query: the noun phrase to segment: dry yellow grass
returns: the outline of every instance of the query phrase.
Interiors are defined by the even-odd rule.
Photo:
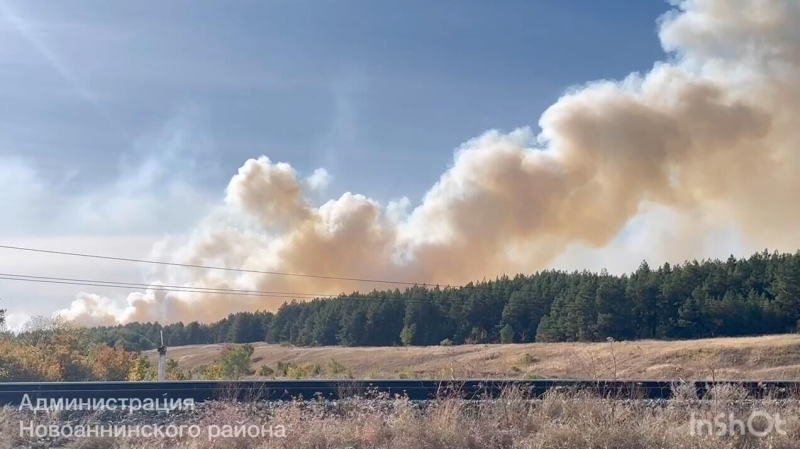
[[[345,365],[355,378],[395,378],[401,372],[413,372],[416,377],[437,378],[460,377],[511,377],[530,376],[564,378],[731,379],[800,379],[800,335],[777,335],[771,336],[674,341],[644,341],[588,343],[551,343],[417,347],[381,347],[359,348],[337,347],[296,347],[256,343],[253,357],[256,373],[262,364],[273,366],[278,362],[315,363],[323,365],[332,358]],[[214,363],[224,345],[194,345],[170,348],[169,357],[176,359],[183,370]]]
[[[587,394],[566,392],[552,393],[540,401],[527,401],[513,391],[496,401],[487,401],[477,404],[443,397],[422,408],[402,398],[379,401],[347,400],[335,404],[289,402],[277,405],[264,404],[204,403],[191,413],[141,417],[83,414],[66,417],[0,408],[0,444],[1,448],[143,449],[147,448],[192,449],[230,448],[251,449],[345,448],[442,449],[523,449],[662,448],[667,449],[800,448],[800,410],[796,401],[744,400],[744,393],[729,387],[709,401],[674,399],[656,406],[643,401],[620,403],[599,399]],[[142,425],[195,425],[204,430],[213,426],[284,426],[285,434],[278,437],[244,435],[240,437],[208,438],[202,430],[194,437],[166,438],[162,437],[82,438],[69,437],[47,440],[19,433],[19,422],[31,423],[41,426],[133,424]],[[774,419],[779,416],[783,423],[778,427],[769,427],[767,421],[753,421],[752,430],[765,432],[761,437],[749,430],[712,435],[708,427],[698,427],[694,419],[714,420],[718,417],[732,416],[741,421],[748,421],[755,413]]]

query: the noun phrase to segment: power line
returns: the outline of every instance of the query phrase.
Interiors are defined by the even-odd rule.
[[[131,285],[120,285],[108,283],[75,282],[67,281],[60,281],[44,279],[35,279],[4,276],[0,275],[0,280],[6,280],[39,283],[66,285],[101,287],[124,289],[131,289]],[[206,294],[218,294],[238,296],[263,297],[290,299],[298,298],[297,295],[252,294],[246,293],[225,292],[203,291],[189,289],[175,288],[162,288],[153,286],[147,288],[154,291],[179,292]],[[313,297],[301,297],[303,299],[313,299]]]
[[[351,277],[345,277],[300,273],[247,269],[171,262],[93,254],[52,250],[37,248],[6,245],[0,245],[0,249],[5,249],[66,256],[118,261],[150,264],[164,266],[170,266],[188,268],[215,270],[230,272],[258,274],[333,280],[356,282],[388,284],[392,285],[417,286],[435,288],[469,289],[495,291],[495,287],[488,287],[472,285],[459,285],[453,286],[449,285],[379,279]],[[516,289],[516,291],[532,293],[539,293],[529,289]]]
[[[345,300],[374,301],[396,300],[408,303],[423,303],[434,304],[429,298],[416,298],[392,296],[381,296],[377,297],[364,294],[360,296],[341,294],[337,295],[294,292],[276,292],[253,290],[225,289],[219,289],[196,287],[174,286],[124,282],[39,276],[5,273],[0,273],[0,280],[4,280],[37,283],[115,288],[124,289],[129,289],[133,287],[144,288],[155,291],[196,293],[197,294],[216,294],[252,297],[313,300],[312,299]],[[464,297],[440,297],[434,302],[450,303],[468,299]]]
[[[422,285],[429,285],[433,287],[450,287],[436,284],[423,284],[414,282],[379,279],[348,277],[344,277],[299,273],[272,271],[235,268],[160,261],[102,255],[62,251],[50,250],[35,248],[4,245],[0,245],[0,248],[14,250],[68,256],[130,262],[169,266],[227,271],[230,272],[249,273],[282,276],[310,278],[349,281],[413,286]]]
[[[236,289],[186,286],[139,283],[85,279],[67,278],[40,276],[5,273],[0,273],[1,278],[9,280],[45,280],[54,282],[59,281],[70,284],[81,285],[120,287],[131,288],[131,287],[155,290],[180,291],[203,293],[234,294],[260,296],[273,295],[294,297],[298,296],[325,297],[337,296],[334,294],[321,294],[290,292]]]

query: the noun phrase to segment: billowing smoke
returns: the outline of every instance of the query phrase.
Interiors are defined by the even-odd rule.
[[[307,198],[309,190],[324,187],[329,177],[323,169],[305,180],[289,165],[263,157],[247,161],[229,183],[225,203],[182,241],[166,241],[153,251],[164,260],[262,270],[456,284],[504,273],[529,272],[546,267],[572,247],[605,248],[637,217],[665,210],[680,218],[670,230],[672,254],[691,255],[696,236],[709,223],[734,228],[756,247],[795,250],[800,246],[800,202],[795,197],[800,190],[800,4],[795,0],[683,0],[659,21],[661,42],[670,59],[657,63],[648,74],[632,74],[621,81],[598,81],[570,90],[541,116],[539,135],[526,128],[507,133],[491,131],[465,143],[455,153],[453,162],[415,208],[406,197],[383,206],[364,195],[347,193],[316,208]],[[123,322],[133,320],[215,320],[233,311],[275,308],[286,299],[152,292],[131,294],[123,306],[93,295],[81,295],[63,315],[92,323]],[[378,285],[323,279],[181,269],[152,273],[165,283],[205,287],[324,293],[371,289]]]

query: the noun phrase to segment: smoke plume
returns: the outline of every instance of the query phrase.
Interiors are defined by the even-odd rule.
[[[363,195],[348,192],[317,207],[307,199],[308,191],[328,182],[327,172],[320,171],[305,180],[287,163],[276,163],[264,156],[246,161],[229,183],[224,204],[183,240],[166,241],[153,251],[164,260],[196,264],[220,264],[247,269],[455,284],[505,273],[528,272],[547,267],[572,248],[605,248],[639,217],[667,212],[676,218],[669,228],[671,254],[691,257],[697,234],[716,227],[732,227],[755,247],[795,250],[800,246],[800,202],[793,197],[800,192],[800,20],[800,4],[794,0],[683,0],[659,20],[659,36],[668,57],[645,74],[634,73],[620,81],[596,81],[570,90],[540,117],[540,134],[527,127],[507,133],[491,130],[457,148],[451,165],[414,208],[406,197],[383,205]],[[239,310],[274,309],[285,300],[151,291],[131,294],[124,305],[84,293],[62,315],[93,324],[146,320],[212,320]],[[182,269],[153,273],[165,283],[207,287],[324,293],[371,289],[377,285],[333,280]]]

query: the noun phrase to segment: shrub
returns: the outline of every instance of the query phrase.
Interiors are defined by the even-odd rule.
[[[200,372],[200,376],[206,379],[225,379],[225,375],[220,364],[218,363],[214,363],[203,368]]]
[[[326,365],[326,374],[331,377],[339,377],[344,374],[347,374],[348,372],[347,368],[341,363],[334,359],[330,359]]]
[[[127,380],[132,381],[142,381],[155,380],[157,376],[156,370],[152,365],[147,357],[140,354],[138,358],[134,362],[128,372]]]
[[[536,357],[529,353],[525,353],[520,359],[518,363],[521,365],[528,366],[538,362],[538,360]]]
[[[90,352],[88,362],[93,378],[99,380],[123,380],[127,379],[129,371],[133,365],[141,357],[136,354],[126,351],[120,347],[111,347],[100,344],[94,346]]]
[[[301,378],[309,378],[318,376],[322,371],[322,367],[318,364],[306,363],[298,365],[292,364],[290,362],[286,375],[287,377],[300,379]]]
[[[250,344],[244,344],[242,345],[230,345],[225,348],[219,360],[204,369],[202,373],[203,377],[210,379],[229,379],[238,380],[245,376],[252,374],[251,365],[252,364],[251,357],[255,348]]]
[[[139,358],[137,353],[125,350],[121,347],[113,347],[103,343],[94,342],[87,338],[86,330],[73,324],[56,319],[37,317],[27,324],[24,332],[18,335],[6,334],[0,337],[0,379],[8,381],[29,381],[33,382],[52,381],[126,380],[131,370]]]
[[[191,378],[190,374],[185,373],[179,368],[178,363],[175,359],[169,358],[166,365],[166,376],[167,380],[186,380]]]
[[[278,361],[276,365],[275,371],[279,377],[286,377],[290,366],[294,365],[293,364],[289,362],[282,362]]]
[[[401,379],[412,379],[416,378],[417,374],[417,373],[413,368],[409,367],[405,367],[398,373],[398,377]]]

